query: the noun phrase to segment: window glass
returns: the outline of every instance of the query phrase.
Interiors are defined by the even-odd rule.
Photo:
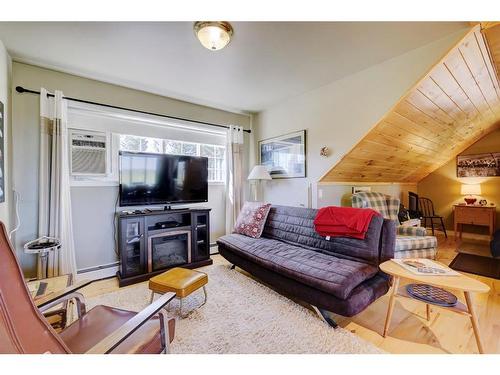
[[[225,147],[220,145],[202,144],[148,137],[144,137],[129,135],[120,135],[120,151],[159,153],[195,156],[202,156],[208,158],[208,182],[225,182]]]
[[[141,142],[141,138],[127,135],[121,135],[120,138],[120,150],[127,151],[139,151],[140,149]]]
[[[143,138],[143,146],[141,150],[141,151],[145,152],[154,153],[164,153],[163,148],[163,141],[162,139],[152,138]]]
[[[214,148],[215,150],[215,146],[213,145],[205,145],[205,144],[200,146],[200,156],[204,156],[206,157],[213,158],[215,153]]]
[[[198,151],[197,144],[191,143],[184,143],[183,141],[182,145],[182,149],[181,154],[184,155],[196,156],[199,155]]]
[[[182,152],[182,142],[170,140],[164,140],[165,147],[165,151],[164,152],[168,154],[181,154]]]

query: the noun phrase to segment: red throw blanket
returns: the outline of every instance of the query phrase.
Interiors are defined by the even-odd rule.
[[[364,239],[369,225],[373,216],[379,216],[380,214],[376,211],[372,209],[365,209],[349,207],[344,207],[328,206],[320,209],[314,221],[315,229],[321,236],[340,237],[350,237],[360,239]]]

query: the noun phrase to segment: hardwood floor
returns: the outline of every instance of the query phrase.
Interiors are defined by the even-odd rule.
[[[382,337],[382,333],[388,306],[389,293],[376,301],[363,312],[352,318],[335,317],[339,325],[388,352],[409,354],[416,353],[479,353],[477,348],[469,318],[432,306],[430,322],[426,320],[426,309],[425,304],[410,300],[402,299],[397,299],[392,318],[392,323],[386,338]],[[479,318],[479,322],[486,353],[500,353],[500,280],[473,275],[469,275],[484,282],[490,286],[490,293],[475,296],[475,304]],[[457,243],[453,239],[452,233],[447,240],[438,231],[437,236],[439,241],[437,259],[445,264],[449,264],[455,256]],[[85,289],[85,295],[89,297],[111,292],[118,289],[118,281],[114,278],[94,283]],[[458,296],[461,301],[465,301],[463,296]]]
[[[382,333],[388,305],[389,293],[375,302],[360,314],[352,318],[338,318],[339,325],[391,353],[478,353],[470,319],[466,317],[435,307],[431,307],[431,321],[426,321],[426,305],[416,301],[401,299],[396,301],[391,324],[387,337],[382,337]],[[489,294],[475,295],[474,299],[479,318],[479,325],[485,348],[486,353],[500,353],[500,280],[470,274],[468,275],[482,281],[491,287]],[[446,240],[442,234],[436,233],[439,242],[438,247],[437,260],[448,265],[455,256],[457,243],[453,240],[452,235]],[[464,296],[458,296],[461,301],[465,302]]]

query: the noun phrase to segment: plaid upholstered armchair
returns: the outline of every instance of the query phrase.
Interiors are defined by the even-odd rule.
[[[433,236],[427,236],[427,230],[423,227],[409,227],[398,225],[396,236],[395,258],[425,258],[434,259],[437,251],[437,239]],[[399,225],[398,215],[400,200],[396,198],[380,193],[374,192],[360,192],[352,195],[352,206],[359,208],[371,208],[379,212],[384,218],[396,221]]]

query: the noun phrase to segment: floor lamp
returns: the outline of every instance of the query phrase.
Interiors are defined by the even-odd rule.
[[[255,166],[254,166],[248,177],[249,182],[250,181],[255,181],[254,186],[254,201],[258,201],[258,194],[261,187],[261,181],[264,180],[270,180],[272,179],[266,167],[262,165],[257,165]]]

